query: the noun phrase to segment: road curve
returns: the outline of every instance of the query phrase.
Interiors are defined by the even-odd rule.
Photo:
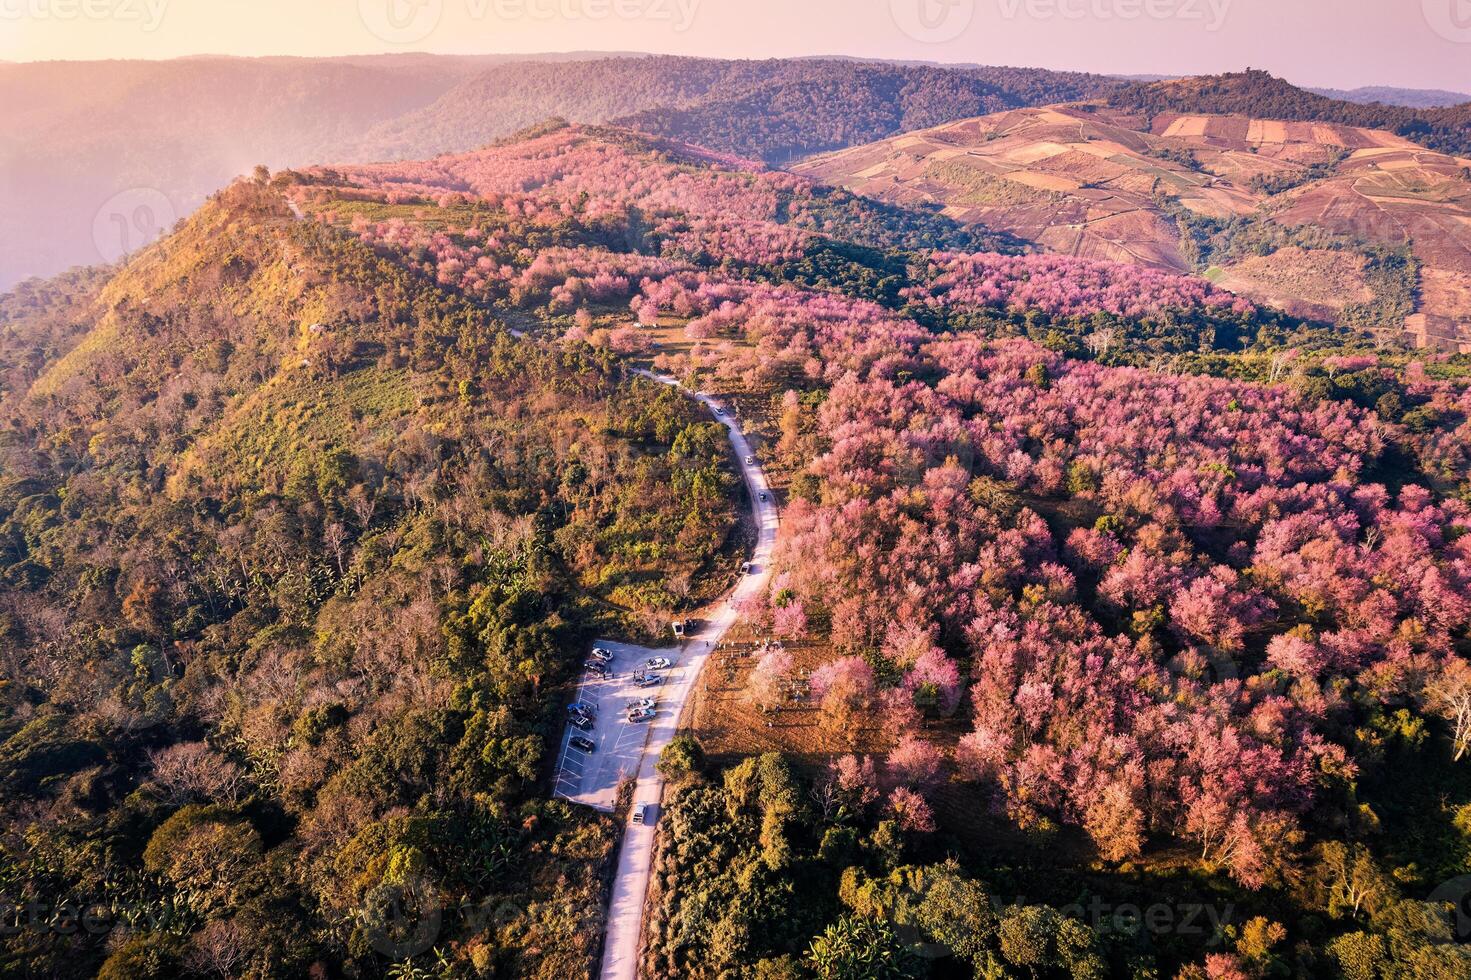
[[[664,783],[655,768],[661,752],[677,733],[679,718],[709,654],[737,619],[736,607],[743,600],[765,590],[770,576],[770,563],[779,524],[779,511],[765,476],[737,420],[728,412],[720,413],[718,400],[702,391],[690,395],[705,405],[726,427],[749,494],[759,537],[751,559],[752,573],[744,576],[713,618],[702,625],[698,633],[686,639],[681,659],[683,668],[678,683],[665,685],[660,700],[673,710],[661,713],[647,739],[637,772],[633,803],[659,803]],[[600,977],[604,980],[636,980],[642,924],[642,913],[652,869],[655,826],[626,824],[611,894]],[[637,368],[635,373],[665,385],[685,390],[676,378]],[[306,218],[294,200],[286,199],[297,220]],[[528,337],[525,331],[507,326],[508,333],[519,339]]]
[[[673,710],[661,712],[653,724],[640,758],[632,801],[634,805],[660,803],[664,781],[655,768],[661,753],[677,733],[681,713],[712,650],[739,617],[736,611],[741,601],[765,591],[770,577],[770,564],[779,525],[779,511],[766,477],[736,418],[713,397],[703,392],[689,393],[725,425],[749,494],[759,538],[751,558],[751,574],[745,575],[709,621],[692,637],[687,637],[681,657],[682,669],[678,683],[666,684],[660,693],[660,702]],[[626,822],[610,896],[600,980],[636,980],[643,911],[651,875],[656,823],[639,825]],[[638,368],[634,373],[670,387],[688,391],[673,377]],[[527,337],[523,330],[507,328],[515,338]]]
[[[694,636],[687,639],[681,660],[684,668],[679,684],[667,686],[661,699],[673,710],[662,712],[646,743],[638,768],[633,804],[660,803],[664,782],[655,768],[661,753],[677,733],[680,714],[711,652],[738,617],[736,610],[740,602],[765,590],[770,574],[770,563],[779,523],[779,512],[765,476],[738,422],[727,412],[715,415],[726,427],[751,500],[759,537],[751,559],[752,573],[742,577],[735,590]],[[609,905],[603,958],[600,975],[603,980],[636,980],[643,910],[651,876],[655,826],[626,823]],[[681,387],[674,378],[639,370],[643,376],[673,387]],[[697,391],[691,395],[715,413],[720,401]]]

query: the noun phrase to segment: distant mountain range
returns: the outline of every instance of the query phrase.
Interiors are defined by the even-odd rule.
[[[1330,99],[1259,73],[1137,84],[1106,76],[1013,67],[953,66],[831,58],[738,61],[575,52],[521,57],[406,54],[325,59],[200,57],[160,62],[59,62],[0,64],[0,97],[11,123],[0,136],[0,290],[23,278],[115,258],[154,237],[223,184],[259,163],[275,169],[321,162],[415,159],[468,150],[554,116],[585,123],[611,123],[778,165],[957,120],[1014,109],[1091,100],[1137,111],[1250,113],[1261,117],[1334,122],[1390,131],[1443,152],[1468,152],[1470,107],[1416,108]]]
[[[0,65],[0,102],[11,120],[0,146],[0,290],[24,277],[114,258],[194,209],[206,195],[258,163],[275,168],[330,160],[417,159],[474,147],[552,116],[593,123],[625,118],[634,126],[774,162],[872,140],[908,129],[1006,108],[1091,97],[1118,83],[1096,76],[1010,68],[951,69],[837,60],[731,61],[657,57],[615,57],[572,53],[528,58],[401,55],[325,59],[204,57],[161,62],[54,62]],[[558,62],[595,59],[573,72]]]
[[[754,61],[723,61],[677,57],[606,59],[582,65],[575,74],[550,64],[497,66],[461,83],[427,107],[392,120],[370,132],[354,154],[358,158],[410,158],[431,152],[468,150],[552,115],[580,122],[609,122],[776,164],[797,158],[979,113],[1093,97],[1117,85],[1101,76],[1020,68],[946,68],[886,62],[801,59]]]
[[[1325,88],[1310,88],[1305,90],[1332,99],[1362,104],[1378,103],[1413,108],[1442,108],[1471,102],[1471,94],[1433,89],[1411,89],[1377,86],[1348,90]]]

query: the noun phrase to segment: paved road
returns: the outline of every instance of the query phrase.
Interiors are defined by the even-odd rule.
[[[633,804],[651,804],[656,814],[664,783],[655,768],[661,752],[677,733],[679,716],[710,653],[737,619],[736,608],[741,601],[764,590],[770,577],[770,562],[779,524],[779,512],[768,483],[737,420],[714,397],[698,391],[692,396],[704,404],[726,428],[747,486],[759,537],[751,559],[751,571],[696,635],[686,638],[682,651],[661,651],[676,663],[663,688],[659,689],[660,710],[653,722],[640,726],[647,735],[638,756]],[[608,912],[601,980],[636,980],[643,909],[651,875],[656,819],[642,825],[626,824]],[[601,785],[610,772],[626,771],[633,761],[623,734],[614,737],[611,764],[569,748],[566,733],[564,737],[556,793],[574,789],[577,794],[591,793],[601,802]],[[623,692],[613,683],[604,688],[585,684],[585,691],[610,699],[614,712],[599,711],[600,739],[607,740],[610,727],[632,728],[616,711]],[[622,658],[615,660],[614,670],[626,676],[634,668],[633,648],[626,647]],[[638,374],[672,387],[682,387],[675,378],[640,369]],[[522,330],[510,329],[514,337],[525,337]]]
[[[736,604],[765,589],[779,521],[778,509],[765,478],[738,423],[727,413],[716,416],[727,428],[748,489],[759,534],[750,574],[745,576],[729,598],[695,636],[688,638],[676,667],[660,695],[660,713],[650,726],[639,764],[633,798],[634,804],[659,804],[664,783],[655,768],[659,755],[677,733],[679,715],[710,652],[737,619]],[[610,899],[601,980],[635,980],[643,909],[650,879],[655,827],[652,821],[644,826],[627,823]],[[698,392],[694,396],[715,412],[721,403],[710,396]],[[641,372],[661,383],[678,386],[673,378]]]
[[[590,792],[600,805],[603,784],[612,774],[615,791],[620,768],[638,765],[633,803],[658,805],[664,784],[655,769],[660,754],[676,734],[679,716],[712,649],[738,618],[734,608],[742,600],[765,589],[770,573],[769,565],[778,528],[779,512],[765,477],[738,423],[716,398],[703,393],[693,393],[726,426],[749,492],[759,535],[750,570],[716,614],[677,651],[656,651],[676,662],[659,694],[659,711],[653,722],[633,727],[621,715],[622,686],[617,680],[586,685],[585,692],[607,700],[614,711],[599,711],[598,740],[602,749],[617,726],[607,756],[569,751],[566,733],[556,792],[573,798]],[[645,825],[627,824],[611,896],[601,980],[635,980],[644,902],[650,877],[655,828],[653,821]],[[626,680],[640,660],[635,648],[623,645],[613,667]],[[640,369],[637,373],[670,387],[682,387],[675,378]],[[296,218],[305,218],[299,206],[287,199]],[[645,736],[641,753],[635,750],[640,730]],[[513,337],[525,337],[525,331],[508,328]]]

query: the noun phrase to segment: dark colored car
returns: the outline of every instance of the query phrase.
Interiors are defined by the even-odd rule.
[[[584,736],[576,735],[571,737],[569,743],[572,747],[580,750],[586,753],[594,752],[596,747],[594,742]]]
[[[573,726],[584,731],[590,731],[595,727],[595,723],[593,719],[585,715],[578,714],[573,716],[569,719],[569,723]]]

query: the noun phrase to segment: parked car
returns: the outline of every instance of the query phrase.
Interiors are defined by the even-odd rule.
[[[610,672],[608,665],[598,660],[589,660],[583,665],[589,672],[603,676],[607,676]]]
[[[653,697],[641,697],[628,702],[626,706],[628,710],[632,710],[640,708],[649,709],[654,709],[657,705],[657,699]]]
[[[586,753],[591,753],[595,751],[596,747],[593,741],[581,735],[574,735],[569,740],[569,744],[574,748]]]
[[[659,670],[671,668],[672,663],[668,658],[660,656],[649,658],[645,663],[645,668],[649,670]]]
[[[655,686],[662,683],[662,679],[659,675],[651,673],[640,673],[635,675],[633,679],[636,686],[643,687]]]
[[[577,701],[568,706],[569,715],[583,715],[589,717],[595,717],[596,713],[596,707],[588,702],[582,701]]]
[[[569,719],[569,723],[573,726],[583,731],[590,731],[595,727],[595,723],[594,719],[586,715],[577,714],[573,716]]]
[[[638,723],[651,720],[656,716],[656,712],[651,708],[630,708],[627,714],[627,720],[632,723]]]
[[[594,648],[591,652],[591,658],[604,663],[611,663],[615,656],[609,651],[603,648]]]

